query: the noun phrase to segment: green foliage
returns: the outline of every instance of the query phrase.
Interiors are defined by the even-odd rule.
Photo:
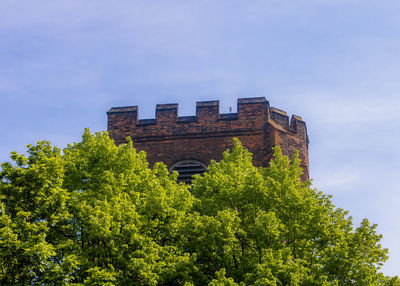
[[[266,169],[253,167],[251,154],[236,141],[231,151],[226,151],[221,162],[212,162],[203,176],[197,176],[190,187],[176,183],[176,174],[170,175],[165,165],[158,163],[150,169],[143,152],[136,152],[130,139],[124,144],[116,147],[106,133],[92,134],[86,129],[81,142],[72,144],[61,150],[44,141],[28,147],[27,155],[11,154],[12,163],[2,163],[0,174],[0,285],[7,285],[220,285],[400,285],[398,277],[386,277],[378,271],[387,257],[387,251],[380,246],[381,236],[376,233],[376,227],[365,220],[356,229],[346,211],[334,207],[329,197],[310,187],[310,183],[301,181],[300,162],[297,155],[291,160],[281,154],[280,148],[275,148],[274,158]]]

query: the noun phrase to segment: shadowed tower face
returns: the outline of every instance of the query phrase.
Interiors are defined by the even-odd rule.
[[[178,117],[178,104],[163,104],[157,105],[155,119],[138,119],[138,106],[114,107],[108,111],[108,132],[117,144],[125,143],[128,136],[130,136],[136,149],[146,151],[148,160],[151,165],[157,162],[164,162],[171,171],[176,170],[179,174],[178,180],[190,183],[192,174],[203,172],[212,159],[218,161],[222,159],[222,153],[233,145],[232,137],[237,137],[241,142],[243,146],[253,153],[253,163],[257,166],[267,166],[272,156],[272,147],[280,146],[284,154],[291,157],[298,149],[302,164],[304,181],[309,178],[308,148],[308,137],[305,123],[298,115],[292,115],[290,121],[286,112],[270,106],[264,97],[258,98],[246,98],[238,99],[237,108],[237,113],[219,114],[219,101],[212,101],[196,102],[196,116]]]

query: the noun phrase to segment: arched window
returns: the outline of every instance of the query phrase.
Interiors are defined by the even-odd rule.
[[[176,163],[170,168],[170,172],[175,171],[179,172],[178,173],[178,177],[177,181],[180,182],[184,182],[190,184],[193,179],[192,176],[196,174],[201,174],[205,172],[206,170],[206,166],[202,163],[198,161],[194,160],[184,160]]]

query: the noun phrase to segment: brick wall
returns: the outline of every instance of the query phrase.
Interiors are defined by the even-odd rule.
[[[208,165],[211,159],[220,160],[224,151],[232,146],[232,138],[237,137],[248,150],[253,153],[254,164],[258,166],[267,166],[272,154],[272,147],[279,145],[285,155],[292,156],[295,150],[299,150],[302,161],[302,166],[304,170],[303,180],[309,177],[308,153],[308,140],[305,122],[299,116],[293,115],[290,120],[286,112],[269,106],[268,101],[264,98],[244,98],[237,101],[237,113],[219,114],[219,101],[210,101],[196,102],[196,116],[178,117],[178,104],[163,104],[157,105],[155,119],[138,120],[138,106],[118,107],[111,108],[108,112],[108,129],[110,136],[118,144],[124,143],[129,135],[132,139],[136,149],[146,151],[148,161],[152,164],[159,161],[164,162],[169,167],[179,161],[186,159],[192,159],[200,161]]]

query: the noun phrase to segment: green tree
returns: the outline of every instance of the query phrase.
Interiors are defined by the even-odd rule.
[[[235,144],[231,151],[226,151],[221,162],[212,162],[204,176],[197,176],[192,185],[192,191],[195,198],[194,209],[202,216],[218,217],[230,215],[221,228],[227,230],[216,232],[213,228],[208,228],[213,235],[219,235],[219,239],[212,239],[203,235],[203,241],[195,244],[190,252],[199,253],[206,252],[207,258],[202,264],[205,273],[214,273],[216,268],[224,268],[228,277],[232,277],[237,282],[244,282],[248,285],[384,285],[392,283],[399,285],[398,278],[386,278],[378,271],[387,257],[387,249],[383,249],[379,243],[381,238],[375,231],[377,225],[370,225],[367,219],[354,229],[352,221],[347,212],[333,206],[330,197],[310,187],[310,182],[302,182],[301,175],[300,161],[297,154],[290,160],[280,152],[279,146],[275,148],[274,158],[266,168],[253,167],[251,154],[241,146],[239,141],[235,139]],[[206,247],[214,251],[207,252]],[[220,243],[221,239],[225,239],[224,243]],[[227,233],[231,234],[226,240]]]
[[[73,144],[64,149],[62,154],[58,148],[52,148],[48,142],[40,142],[34,146],[28,146],[28,156],[12,154],[13,163],[2,163],[0,190],[1,199],[0,238],[0,284],[42,284],[133,285],[154,285],[160,283],[178,284],[185,280],[193,264],[193,257],[181,251],[174,243],[178,226],[192,204],[191,195],[186,186],[177,184],[174,177],[170,177],[166,167],[158,163],[150,170],[143,152],[137,153],[130,142],[117,148],[104,132],[93,135],[87,129],[80,143]]]
[[[231,151],[226,151],[221,162],[212,162],[203,176],[197,176],[190,187],[176,182],[177,174],[170,174],[162,162],[149,169],[144,152],[136,152],[130,139],[126,144],[116,146],[106,133],[92,134],[86,129],[81,142],[72,144],[61,150],[44,141],[28,146],[27,155],[11,154],[12,163],[2,163],[0,174],[0,285],[255,285],[400,285],[397,277],[386,277],[378,271],[387,257],[387,251],[379,244],[381,236],[376,233],[376,227],[365,220],[355,229],[347,212],[333,206],[329,197],[310,187],[310,183],[301,181],[300,161],[296,155],[291,161],[276,148],[274,159],[267,168],[253,167],[251,155],[236,141]]]

